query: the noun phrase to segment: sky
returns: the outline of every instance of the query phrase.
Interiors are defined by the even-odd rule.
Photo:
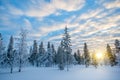
[[[33,44],[33,40],[37,40],[39,44],[42,40],[44,43],[45,46],[49,40],[52,43],[56,46],[58,46],[63,36],[65,26],[67,26],[69,30],[68,30],[71,37],[71,42],[73,51],[77,50],[78,49],[82,50],[83,48],[83,44],[86,42],[91,50],[99,49],[99,50],[106,46],[107,43],[114,47],[114,42],[115,38],[120,40],[120,0],[0,0],[0,33],[2,33],[4,41],[4,44],[8,42],[10,36],[12,35],[15,37],[19,36],[20,30],[22,28],[26,29],[28,33],[28,39],[27,37],[29,47]]]

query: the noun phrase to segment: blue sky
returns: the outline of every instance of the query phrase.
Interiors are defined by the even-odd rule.
[[[32,45],[33,40],[36,39],[38,42],[43,41],[45,44],[48,40],[57,45],[59,44],[64,32],[65,25],[69,28],[69,32],[71,36],[72,47],[74,51],[75,50],[79,48],[82,49],[84,41],[85,42],[87,42],[89,47],[93,50],[97,48],[102,48],[108,43],[112,46],[114,46],[114,40],[116,39],[120,39],[120,0],[0,0],[0,31],[2,34],[5,42],[9,40],[7,39],[12,35],[15,37],[19,35],[20,29],[22,27],[28,30],[28,45]]]

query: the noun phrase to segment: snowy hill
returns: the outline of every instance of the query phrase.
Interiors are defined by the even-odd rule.
[[[110,67],[106,66],[98,67],[97,69],[91,66],[87,68],[86,68],[83,66],[74,66],[72,67],[71,67],[69,71],[65,70],[61,71],[56,68],[57,67],[37,67],[39,68],[34,67],[24,68],[22,72],[18,73],[20,72],[17,72],[17,68],[16,70],[14,70],[13,74],[11,74],[9,73],[9,69],[4,69],[6,70],[0,69],[0,80],[120,80],[120,76],[119,78],[120,72],[120,67],[114,66],[116,67]]]

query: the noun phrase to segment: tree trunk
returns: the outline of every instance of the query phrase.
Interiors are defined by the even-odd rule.
[[[13,72],[13,67],[11,66],[10,74],[11,73]]]
[[[21,72],[21,66],[22,62],[20,58],[19,68],[19,72]]]

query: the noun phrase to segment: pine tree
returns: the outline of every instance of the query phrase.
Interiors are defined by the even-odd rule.
[[[78,64],[82,64],[82,56],[80,54],[80,50],[78,48],[77,53],[75,51],[74,56]]]
[[[34,67],[34,65],[38,66],[38,61],[37,60],[38,56],[37,58],[38,53],[38,49],[36,40],[34,40],[33,46],[32,53],[29,59],[29,60]]]
[[[43,63],[43,58],[45,54],[45,50],[43,44],[43,42],[41,42],[41,44],[39,46],[39,51],[37,57],[38,55],[37,61],[38,59],[38,66],[41,66]]]
[[[53,57],[53,63],[56,64],[56,51],[53,44],[51,45]]]
[[[66,26],[65,28],[65,32],[63,38],[63,40],[61,42],[61,46],[63,50],[64,55],[63,59],[65,59],[65,62],[63,63],[65,63],[67,67],[67,72],[69,70],[68,66],[72,63],[73,56],[71,54],[72,51],[71,46],[71,41],[70,36],[68,32],[68,28]]]
[[[117,65],[120,65],[120,42],[117,38],[115,41],[115,45],[114,43],[115,47],[115,55],[117,60],[115,61],[119,64]]]
[[[53,56],[52,49],[49,41],[47,47],[46,58],[47,58],[46,61],[45,66],[48,67],[52,66],[53,64]]]
[[[14,72],[13,71],[14,58],[13,47],[13,37],[11,35],[10,40],[7,51],[7,60],[8,64],[10,67],[10,73]]]
[[[84,43],[84,58],[85,66],[88,67],[90,63],[90,55],[88,50],[87,45],[88,44]]]
[[[62,45],[62,41],[60,45],[58,48],[56,56],[56,63],[58,64],[58,68],[61,70],[64,70],[65,64],[65,56]]]
[[[0,67],[3,67],[1,66],[5,67],[3,66],[5,63],[6,55],[5,50],[5,46],[4,48],[2,35],[0,32]]]
[[[107,56],[108,58],[111,66],[114,66],[116,64],[116,60],[115,57],[112,52],[111,48],[109,44],[108,43],[106,49],[107,51],[106,50]]]

